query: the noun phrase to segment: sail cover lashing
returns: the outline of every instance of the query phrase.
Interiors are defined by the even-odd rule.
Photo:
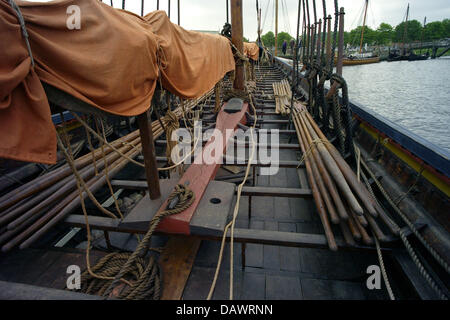
[[[34,62],[33,66],[17,15],[6,0],[0,0],[0,157],[26,161],[52,164],[56,162],[56,133],[51,119],[50,108],[41,81],[51,85],[97,108],[115,115],[134,116],[144,112],[150,107],[159,74],[164,88],[176,95],[185,98],[197,98],[211,89],[228,72],[234,70],[235,64],[229,40],[221,36],[189,31],[171,23],[164,11],[156,11],[141,17],[127,11],[113,8],[99,1],[85,0],[62,0],[43,3],[16,1],[24,18]],[[73,5],[79,8],[79,28],[69,29],[68,18],[75,12],[67,9]]]
[[[253,43],[244,42],[244,55],[253,60],[253,61],[257,61],[259,58],[259,47],[256,43],[252,42]]]

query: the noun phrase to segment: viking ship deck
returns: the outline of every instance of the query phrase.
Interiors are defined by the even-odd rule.
[[[234,251],[234,299],[388,299],[385,290],[368,290],[366,285],[367,267],[378,263],[376,250],[362,245],[351,247],[345,245],[343,240],[338,238],[339,252],[328,251],[317,211],[311,195],[305,168],[286,164],[298,164],[302,155],[296,138],[292,131],[286,130],[280,136],[280,157],[285,165],[273,176],[258,175],[260,168],[255,168],[256,180],[252,175],[247,184],[247,194],[253,194],[252,198],[244,195],[241,201],[236,227]],[[67,277],[66,267],[73,264],[85,269],[85,239],[83,230],[68,241],[63,240],[70,228],[83,226],[82,216],[75,214],[68,217],[65,222],[29,249],[15,251],[0,257],[0,281],[9,281],[0,285],[9,288],[7,293],[1,289],[3,298],[35,298],[42,299],[56,297],[59,292],[47,291],[42,288],[64,289]],[[164,273],[163,299],[205,299],[212,283],[219,253],[221,231],[232,213],[229,209],[228,219],[214,228],[204,224],[191,238],[163,235],[153,237],[152,246],[165,247],[166,253],[161,259]],[[275,113],[275,103],[272,83],[281,81],[285,76],[279,68],[261,66],[256,68],[257,89],[255,99],[261,129],[285,129],[287,118]],[[434,293],[427,288],[415,273],[412,281],[405,281],[405,273],[413,270],[410,262],[403,258],[405,253],[398,249],[394,242],[383,250],[392,286],[397,293],[409,298],[418,296],[432,298]],[[96,229],[91,258],[91,264],[114,249],[133,251],[137,245],[136,237],[126,232],[140,227],[109,225],[100,217],[90,221],[91,228]],[[227,243],[213,299],[227,299],[229,294],[229,267],[230,251]],[[139,181],[145,182],[144,169],[130,163],[112,182],[115,187],[126,188],[123,180],[133,180],[131,188],[139,188]],[[221,168],[216,179],[231,185],[242,178]],[[76,299],[97,297],[67,292],[57,298]],[[183,253],[181,267],[175,267],[181,261],[166,259],[171,255],[176,256],[180,249]],[[234,198],[221,203],[222,207],[231,209]],[[26,284],[36,286],[23,288],[19,285],[11,287],[11,283]],[[164,148],[158,148],[158,156],[164,156]],[[205,105],[205,113],[215,105]],[[168,245],[169,241],[176,245]]]
[[[13,1],[0,1],[0,22],[19,53],[3,51],[16,79],[7,81],[7,108],[0,109],[1,155],[19,172],[23,161],[38,163],[35,167],[27,165],[17,179],[6,175],[0,182],[0,299],[79,299],[190,300],[197,299],[326,300],[445,299],[449,296],[449,170],[447,154],[403,128],[349,101],[346,81],[342,76],[343,32],[331,42],[331,18],[326,13],[328,37],[315,42],[322,29],[304,25],[309,34],[302,55],[302,71],[271,55],[261,44],[243,44],[242,3],[238,0],[231,1],[231,25],[226,23],[221,36],[189,31],[173,23],[162,10],[145,14],[142,0],[140,17],[97,1],[79,0],[76,5],[106,19],[83,18],[93,26],[79,31],[79,41],[73,41],[47,17],[60,15],[59,7],[47,2],[45,10],[34,10],[33,4],[16,7]],[[179,128],[195,129],[195,121],[202,120],[201,134],[216,128],[223,136],[204,137],[202,157],[210,147],[223,163],[183,163],[189,158],[198,159],[192,152],[179,163],[169,156],[174,147],[172,132]],[[237,129],[248,130],[260,138],[269,129],[278,129],[279,142],[258,140],[255,148],[247,141],[238,141]],[[279,155],[267,163],[251,154],[265,147],[278,149]],[[335,33],[344,30],[344,10],[335,2]],[[59,61],[69,51],[78,53],[70,72]],[[367,281],[374,266],[380,268],[379,287],[374,289]],[[229,156],[231,141],[244,146],[245,154]],[[127,53],[122,47],[114,51],[118,41],[124,47],[149,49]],[[81,277],[70,278],[71,267],[80,267]],[[273,175],[262,172],[268,167],[280,167]],[[40,140],[28,133],[41,127]],[[334,74],[332,61],[336,48],[338,59]],[[104,37],[105,25],[113,31],[110,37]],[[299,35],[301,6],[299,2],[297,39]],[[93,63],[94,52],[104,55]],[[197,147],[195,138],[186,144]],[[73,289],[73,278],[81,286]],[[120,76],[104,78],[106,73]]]

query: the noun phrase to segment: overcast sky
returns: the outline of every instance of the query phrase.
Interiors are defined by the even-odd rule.
[[[410,3],[410,19],[415,19],[423,22],[424,17],[427,16],[427,22],[443,20],[445,18],[450,18],[450,0],[370,0],[369,5],[367,24],[374,29],[382,22],[386,22],[394,26],[398,24],[404,19],[408,3]],[[226,20],[225,0],[180,0],[181,5],[181,27],[192,30],[220,30]],[[286,31],[294,35],[296,31],[298,0],[279,0],[279,32]],[[362,23],[362,13],[365,0],[338,0],[339,7],[344,7],[346,12],[345,21],[345,29],[350,30]],[[243,0],[244,36],[254,41],[257,35],[256,8],[256,0]],[[259,0],[262,11],[263,33],[274,29],[274,4],[276,0]],[[140,0],[126,0],[126,9],[140,14]],[[177,0],[171,0],[171,21],[177,23]],[[156,0],[145,0],[144,14],[156,9]],[[326,0],[327,14],[334,11],[334,0]],[[322,0],[316,0],[318,17],[323,17]],[[169,0],[160,0],[160,10],[167,10]],[[114,7],[121,7],[122,0],[114,0]],[[312,8],[309,9],[312,17]],[[108,0],[102,2],[111,3]]]

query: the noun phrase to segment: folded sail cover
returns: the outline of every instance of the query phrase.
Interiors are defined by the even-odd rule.
[[[255,43],[254,42],[250,43],[244,42],[244,55],[245,55],[249,58],[255,61],[257,61],[259,57],[259,46]]]
[[[48,3],[34,3],[16,0],[24,17],[35,65],[34,69],[17,16],[6,0],[0,0],[0,157],[33,162],[56,163],[56,133],[51,119],[50,108],[41,81],[49,84],[97,108],[116,115],[127,116],[138,115],[148,110],[160,72],[163,86],[176,95],[185,98],[196,98],[207,92],[228,72],[234,69],[234,60],[229,41],[221,36],[189,31],[171,23],[164,11],[154,11],[143,18],[127,11],[115,9],[99,1],[85,0],[61,0]],[[73,15],[79,14],[80,28],[71,29],[67,26],[75,21]]]

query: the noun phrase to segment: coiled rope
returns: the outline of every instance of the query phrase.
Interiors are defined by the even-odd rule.
[[[119,282],[123,282],[127,285],[116,297],[120,299],[135,300],[149,299],[156,300],[160,299],[161,293],[161,285],[162,281],[161,270],[153,254],[147,257],[150,247],[151,238],[161,220],[165,217],[182,212],[191,206],[195,199],[195,194],[187,186],[179,184],[168,198],[169,205],[177,198],[175,206],[162,211],[156,214],[150,222],[149,229],[133,253],[112,253],[104,257],[92,268],[92,272],[86,271],[82,276],[82,291],[86,293],[96,293],[107,298],[119,284]]]

